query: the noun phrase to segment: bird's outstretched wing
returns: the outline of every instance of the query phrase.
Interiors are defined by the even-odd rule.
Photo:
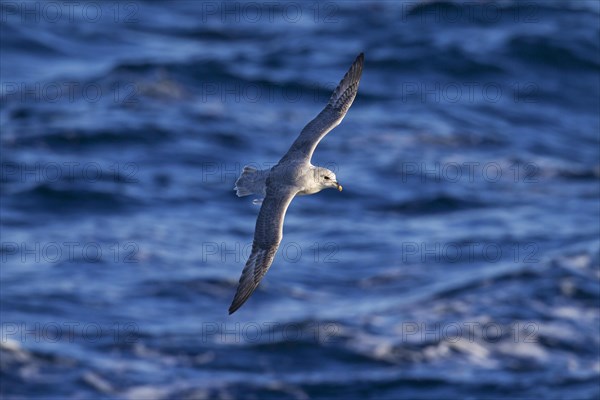
[[[282,159],[282,161],[290,159],[303,159],[309,162],[313,153],[318,144],[323,137],[340,123],[355,99],[362,73],[364,58],[364,54],[362,53],[357,56],[350,68],[334,91],[326,107],[311,121],[307,124]]]
[[[297,189],[287,186],[267,186],[267,192],[257,219],[251,255],[248,259],[243,270],[235,296],[229,309],[229,315],[241,307],[252,294],[271,265],[282,238],[282,231],[285,215],[290,202],[297,193]]]

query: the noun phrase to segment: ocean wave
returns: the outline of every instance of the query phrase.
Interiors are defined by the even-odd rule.
[[[385,204],[371,208],[375,211],[413,215],[428,214],[443,213],[488,207],[490,205],[483,202],[463,199],[452,195],[442,194],[428,198],[417,198],[394,204]]]

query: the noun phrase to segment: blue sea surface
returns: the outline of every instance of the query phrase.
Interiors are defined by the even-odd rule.
[[[0,4],[1,285],[0,392],[1,398],[120,399],[289,398],[392,399],[596,399],[600,398],[600,5],[598,1],[436,1],[216,2],[139,0],[119,2],[6,1]],[[296,198],[288,209],[281,246],[271,269],[249,301],[231,317],[227,312],[251,246],[258,208],[251,197],[237,198],[232,186],[245,164],[267,169],[279,160],[306,123],[323,108],[336,85],[360,51],[366,55],[358,96],[343,122],[320,143],[312,162],[333,169],[344,188]]]

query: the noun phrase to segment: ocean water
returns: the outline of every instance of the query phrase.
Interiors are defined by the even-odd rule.
[[[157,1],[92,2],[1,2],[1,291],[1,398],[146,399],[254,398],[258,399],[387,398],[393,399],[488,398],[598,399],[600,371],[600,202],[600,7],[596,1],[235,2]],[[304,125],[319,112],[356,55],[365,51],[365,67],[357,99],[343,122],[320,143],[312,162],[334,169],[344,189],[295,199],[288,211],[281,248],[269,273],[249,301],[231,317],[226,314],[251,244],[258,207],[232,190],[236,177],[246,163],[265,169],[278,161]]]

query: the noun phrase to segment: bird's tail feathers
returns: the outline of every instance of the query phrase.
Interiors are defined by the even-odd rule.
[[[247,195],[256,194],[264,197],[266,186],[265,182],[268,174],[268,170],[259,170],[251,166],[245,166],[242,173],[237,180],[234,188],[238,197],[249,196]]]

